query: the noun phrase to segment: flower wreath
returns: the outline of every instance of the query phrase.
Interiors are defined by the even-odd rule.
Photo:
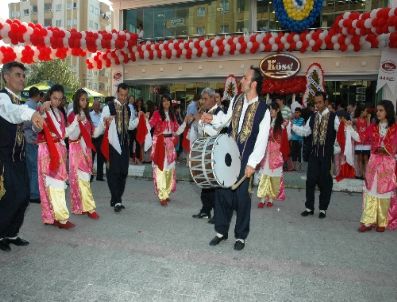
[[[231,99],[238,94],[239,90],[238,88],[238,84],[235,76],[233,75],[229,75],[226,80],[225,82],[224,93],[223,99]]]
[[[323,0],[274,0],[273,4],[275,11],[277,20],[281,23],[282,27],[292,31],[299,32],[304,30],[310,27],[316,20],[320,14],[323,4]]]
[[[306,108],[308,105],[314,105],[314,97],[317,91],[325,92],[324,72],[320,64],[318,63],[312,63],[308,68],[306,74],[306,90],[303,96],[303,104]]]

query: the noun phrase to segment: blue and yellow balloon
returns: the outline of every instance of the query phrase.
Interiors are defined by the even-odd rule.
[[[320,15],[323,4],[323,0],[274,0],[273,4],[275,11],[277,20],[281,23],[282,27],[291,31],[298,32],[302,31],[308,28],[313,25],[316,20]]]

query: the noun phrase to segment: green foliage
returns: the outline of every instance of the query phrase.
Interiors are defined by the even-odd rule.
[[[26,87],[36,83],[44,81],[49,81],[55,83],[61,84],[66,88],[74,91],[80,87],[79,79],[78,78],[65,60],[57,60],[59,59],[50,61],[38,63],[27,66],[29,70],[27,73]]]

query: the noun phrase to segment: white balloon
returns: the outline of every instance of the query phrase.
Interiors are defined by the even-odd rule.
[[[338,40],[338,36],[340,35],[335,35],[331,37],[331,41],[333,44],[337,42]]]
[[[349,51],[353,51],[354,49],[354,45],[353,44],[349,44],[347,47],[347,48]]]
[[[189,47],[190,49],[194,49],[194,43],[193,42],[189,42]]]
[[[352,21],[352,26],[353,28],[357,28],[357,24],[358,20],[356,19]]]
[[[206,54],[208,50],[207,47],[204,47],[203,49],[203,53]]]
[[[380,9],[381,8],[376,8],[378,9],[375,9],[370,12],[370,16],[371,18],[375,18],[377,14],[377,13]]]
[[[343,19],[348,19],[351,13],[349,12],[345,12],[343,15]]]
[[[347,28],[342,28],[342,34],[344,35],[348,35],[348,31]]]
[[[172,51],[172,56],[175,57],[177,53],[178,52],[174,49],[172,49],[171,53]]]
[[[166,57],[166,50],[162,49],[164,50],[161,50],[161,55],[162,57]]]
[[[269,40],[269,44],[273,45],[275,42],[275,38],[273,37],[272,36]]]
[[[263,39],[264,35],[262,34],[257,34],[255,39],[256,41],[256,42],[260,43]]]
[[[216,45],[213,49],[214,54],[218,54],[219,50],[219,47],[217,46]]]
[[[312,48],[315,44],[315,41],[314,40],[310,40],[309,43],[309,44]]]
[[[264,51],[265,50],[265,46],[262,42],[259,46],[259,51]]]
[[[216,44],[216,41],[217,40],[213,39],[210,41],[210,44],[213,48]]]
[[[229,44],[225,45],[225,50],[226,52],[230,52],[230,48],[231,49]]]
[[[287,41],[285,44],[284,42],[284,47],[285,49],[289,49],[290,47],[290,45]]]
[[[69,31],[65,30],[64,29],[65,36],[68,40],[71,36],[71,33]]]
[[[187,53],[187,51],[184,47],[184,49],[182,49],[182,55],[184,55],[184,57]]]
[[[334,45],[334,49],[337,50],[341,49],[340,48],[340,44],[339,43],[335,43]]]
[[[174,44],[172,42],[168,44],[168,48],[172,50],[174,49]]]
[[[83,38],[80,42],[80,48],[82,49],[86,49],[87,48],[86,44],[86,40],[84,39],[83,41]],[[48,45],[50,44],[45,44]]]
[[[149,51],[145,50],[144,53],[144,58],[148,58],[149,56]]]
[[[280,40],[282,44],[283,42],[283,45],[286,41],[286,35],[282,36]]]
[[[196,56],[198,51],[195,47],[193,50],[192,48],[192,53],[195,57]]]
[[[298,50],[302,48],[303,43],[301,41],[297,41],[296,44],[296,49],[298,49]]]
[[[300,35],[296,34],[294,34],[293,38],[294,42],[298,42],[300,39]]]
[[[241,49],[241,45],[242,44],[238,43],[236,45],[236,50],[240,51],[239,50]]]
[[[205,42],[206,41],[202,40],[199,42],[199,45],[202,49],[205,45]]]
[[[277,44],[273,44],[272,47],[272,51],[277,51],[278,49],[278,45]]]
[[[250,50],[253,46],[253,43],[252,42],[248,42],[247,44],[247,48]]]
[[[161,51],[164,50],[164,45],[162,42],[159,46],[159,48]]]

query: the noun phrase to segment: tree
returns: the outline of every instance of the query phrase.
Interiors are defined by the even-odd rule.
[[[49,81],[63,85],[66,88],[68,88],[74,91],[80,87],[80,84],[78,79],[66,61],[57,59],[51,61],[38,63],[28,66],[28,70],[29,69],[27,78],[26,85],[29,86],[42,81]]]

